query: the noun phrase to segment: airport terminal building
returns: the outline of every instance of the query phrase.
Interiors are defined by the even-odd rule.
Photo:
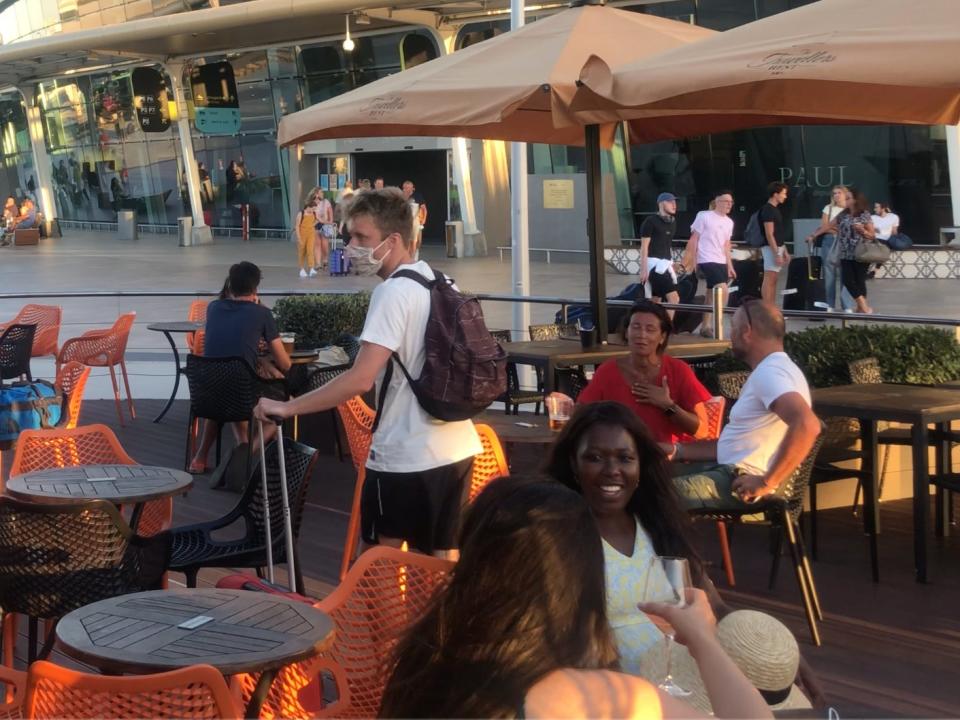
[[[330,140],[282,150],[275,143],[281,117],[382,77],[507,31],[508,2],[396,0],[388,6],[357,6],[357,0],[0,0],[0,136],[2,140],[0,194],[36,197],[47,216],[66,226],[111,228],[121,211],[133,211],[140,226],[173,232],[182,216],[217,233],[237,232],[247,211],[253,236],[285,238],[306,191],[319,186],[333,199],[346,183],[382,176],[389,185],[412,179],[431,210],[424,241],[443,242],[445,221],[461,219],[468,234],[486,237],[486,244],[468,244],[468,254],[509,244],[508,151],[503,142],[420,138]],[[960,178],[958,128],[909,126],[769,128],[704,136],[633,146],[622,130],[614,147],[603,154],[605,201],[614,225],[605,229],[607,243],[635,236],[638,218],[654,210],[655,195],[667,189],[679,196],[680,236],[717,187],[733,189],[738,231],[764,199],[766,183],[781,179],[792,188],[786,215],[797,218],[818,217],[833,184],[852,185],[889,204],[901,216],[901,228],[921,243],[937,242],[939,228],[960,223],[960,200],[951,191]],[[561,227],[579,235],[586,206],[583,148],[528,145],[532,247],[556,240],[557,225],[544,211],[543,182],[558,178],[573,180],[573,205]],[[810,0],[633,0],[612,5],[723,30],[804,4]],[[541,3],[528,12],[528,22],[563,8],[563,3]],[[586,247],[585,233],[560,244]]]

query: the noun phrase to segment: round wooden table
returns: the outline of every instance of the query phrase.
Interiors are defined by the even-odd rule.
[[[185,492],[192,486],[193,480],[192,476],[180,470],[163,467],[117,464],[113,465],[89,465],[47,469],[14,476],[7,481],[6,492],[12,496],[29,501],[45,503],[62,503],[88,499],[103,499],[119,504],[135,504],[130,524],[135,531],[145,502]]]
[[[557,431],[550,431],[548,418],[547,414],[537,415],[530,413],[521,413],[517,415],[508,415],[496,410],[488,410],[473,418],[474,422],[488,425],[493,428],[501,442],[505,444],[511,444],[515,443],[549,445],[553,443],[558,435]]]
[[[286,665],[308,659],[325,650],[334,638],[334,627],[330,618],[310,605],[280,596],[243,590],[205,588],[152,591],[125,595],[93,603],[70,613],[61,619],[56,628],[57,643],[65,654],[112,674],[161,672],[196,664],[209,664],[224,674],[261,673],[246,709],[245,717],[258,719],[262,704],[279,669]]]
[[[204,323],[189,321],[175,321],[154,323],[147,326],[147,330],[162,332],[170,345],[174,356],[175,368],[175,381],[171,395],[163,409],[152,422],[159,423],[173,404],[179,387],[180,375],[183,371],[180,364],[179,352],[171,333],[190,333],[199,331],[206,327]]]

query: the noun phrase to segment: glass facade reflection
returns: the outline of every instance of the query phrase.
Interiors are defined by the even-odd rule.
[[[250,204],[252,228],[283,229],[289,226],[286,178],[289,167],[288,151],[276,148],[276,131],[279,120],[285,115],[413,65],[440,53],[434,36],[425,30],[411,29],[356,38],[356,50],[345,54],[339,40],[294,47],[285,47],[204,57],[194,64],[228,61],[234,72],[241,119],[239,132],[229,135],[202,134],[191,123],[193,144],[201,175],[201,201],[206,222],[213,227],[240,227],[242,204]],[[87,75],[75,75],[38,84],[35,89],[52,166],[53,191],[59,217],[70,222],[114,222],[118,210],[134,210],[140,223],[171,226],[191,211],[175,125],[162,132],[143,133],[137,121],[130,67]],[[0,121],[3,133],[1,190],[21,197],[36,191],[24,106],[18,93],[0,95]]]

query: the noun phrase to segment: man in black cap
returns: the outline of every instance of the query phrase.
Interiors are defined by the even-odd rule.
[[[679,303],[676,273],[673,266],[672,245],[676,224],[676,198],[672,193],[664,192],[657,197],[658,213],[645,218],[640,231],[641,245],[640,282],[644,284],[647,297],[670,303]],[[673,317],[673,311],[668,311],[669,315]]]

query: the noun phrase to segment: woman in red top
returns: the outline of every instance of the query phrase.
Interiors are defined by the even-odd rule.
[[[707,430],[706,413],[703,403],[712,397],[687,364],[664,353],[672,330],[672,323],[665,309],[659,304],[642,299],[631,307],[624,332],[624,338],[630,351],[630,356],[607,361],[598,368],[589,384],[579,395],[577,402],[616,401],[632,409],[646,424],[656,440],[662,443],[672,443],[701,435]]]

